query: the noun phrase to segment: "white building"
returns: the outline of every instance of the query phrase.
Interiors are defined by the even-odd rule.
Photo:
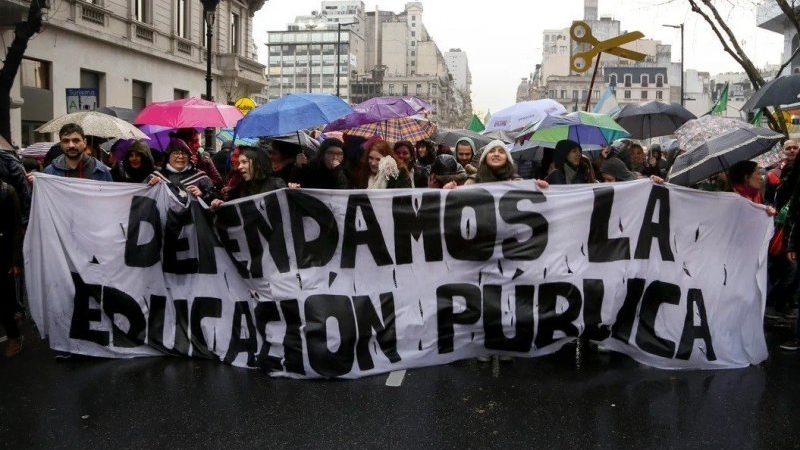
[[[12,140],[22,145],[41,140],[48,140],[51,136],[38,136],[32,131],[44,122],[67,113],[66,90],[74,88],[97,89],[97,107],[103,106],[138,109],[151,102],[204,96],[206,88],[206,31],[202,5],[199,0],[91,0],[72,0],[52,3],[41,32],[30,40],[11,95],[13,105],[19,106],[11,110]],[[233,1],[223,0],[217,5],[211,45],[212,56],[213,98],[220,103],[232,102],[243,96],[258,96],[266,86],[265,67],[258,62],[252,34],[252,14],[263,6],[264,0]],[[0,0],[0,32],[7,46],[14,38],[13,27],[8,26],[26,15],[27,5],[21,0]]]
[[[781,58],[782,61],[787,61],[800,46],[800,40],[798,37],[797,30],[777,3],[773,1],[764,1],[758,6],[756,16],[756,25],[761,28],[783,35],[784,39],[784,46]],[[775,75],[778,76],[790,73],[800,73],[800,55],[796,55],[789,66],[785,69],[783,73]],[[800,6],[795,6],[795,15],[800,11]]]

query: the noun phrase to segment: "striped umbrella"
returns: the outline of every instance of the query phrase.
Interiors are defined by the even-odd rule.
[[[58,143],[55,142],[39,142],[31,144],[25,148],[20,151],[20,156],[25,157],[44,158],[45,156],[52,147]]]
[[[363,125],[353,128],[343,130],[344,134],[350,136],[359,136],[367,138],[377,135],[386,141],[393,143],[402,140],[407,140],[413,142],[429,138],[434,135],[437,129],[437,124],[419,116],[412,116],[408,117],[401,117]]]

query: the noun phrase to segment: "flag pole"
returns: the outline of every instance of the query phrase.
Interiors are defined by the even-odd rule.
[[[594,69],[589,89],[587,93],[587,97],[586,101],[585,112],[589,112],[589,108],[591,99],[591,95],[595,81],[599,65],[599,63],[602,52],[598,52],[597,58]]]

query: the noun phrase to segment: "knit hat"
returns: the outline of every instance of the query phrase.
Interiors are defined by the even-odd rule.
[[[496,147],[501,147],[506,154],[507,160],[508,161],[513,163],[513,157],[511,153],[506,146],[504,142],[498,139],[490,141],[487,145],[483,147],[479,162],[479,166],[483,164],[489,151]]]
[[[169,160],[171,153],[175,151],[180,151],[184,152],[191,157],[192,153],[186,142],[179,138],[172,138],[164,151],[164,158],[165,162]]]

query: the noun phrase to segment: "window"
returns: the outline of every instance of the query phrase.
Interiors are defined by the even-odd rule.
[[[627,87],[631,87],[632,81],[632,75],[628,74],[625,74],[623,78],[624,78],[624,86]]]
[[[641,93],[641,99],[644,99],[642,100],[648,99],[648,91],[646,90],[642,90]]]
[[[645,74],[642,74],[640,79],[642,88],[643,87],[648,87],[649,85],[649,76]]]
[[[149,103],[147,98],[149,93],[150,87],[150,83],[145,82],[136,80],[132,80],[132,109],[141,110]]]
[[[411,41],[410,43],[413,48],[415,45],[415,41]]]
[[[151,0],[134,0],[134,18],[138,21],[144,23],[151,23]]]
[[[23,58],[20,68],[22,86],[44,89],[51,89],[50,62],[35,60],[27,58]]]
[[[230,52],[234,54],[238,54],[240,47],[240,31],[241,25],[240,20],[240,16],[235,13],[231,13],[230,34]]]
[[[408,84],[403,84],[402,87],[402,95],[407,96],[408,94]]]
[[[175,31],[176,35],[187,40],[189,37],[190,18],[187,0],[177,0],[176,11],[176,16]]]
[[[663,100],[663,91],[656,91],[656,99],[659,100]]]
[[[600,91],[598,90],[593,90],[593,99],[595,100],[599,100],[600,95]]]
[[[412,14],[411,18],[412,22],[415,22],[416,20],[416,16],[413,16]]]
[[[411,66],[415,66],[415,62],[416,62],[415,60],[411,60],[410,64]]]
[[[617,82],[617,75],[615,74],[613,74],[609,76],[609,85],[613,87],[614,86],[616,86]]]
[[[656,87],[663,87],[663,75],[660,75],[660,74],[656,76]]]
[[[631,99],[631,91],[629,90],[625,90],[624,93],[624,99]]]
[[[560,90],[560,98],[567,98],[567,91],[565,89],[561,89],[563,90]]]
[[[80,88],[92,88],[96,89],[98,93],[97,104],[102,106],[103,102],[101,89],[101,84],[104,77],[103,73],[80,69]]]
[[[415,51],[413,50],[410,52],[411,56],[415,56]]]
[[[572,98],[573,100],[578,98],[578,92],[580,91],[576,90],[573,90],[572,93]]]
[[[173,99],[176,100],[189,98],[189,92],[185,90],[178,89],[174,89]]]
[[[417,84],[416,87],[416,95],[420,95],[422,92],[422,86],[421,84]]]
[[[389,95],[394,95],[395,86],[394,84],[390,84],[388,85]]]
[[[415,37],[415,31],[411,31],[411,36],[414,37]]]
[[[416,27],[416,23],[414,22],[413,21],[411,25],[413,27],[411,28],[415,28]]]

